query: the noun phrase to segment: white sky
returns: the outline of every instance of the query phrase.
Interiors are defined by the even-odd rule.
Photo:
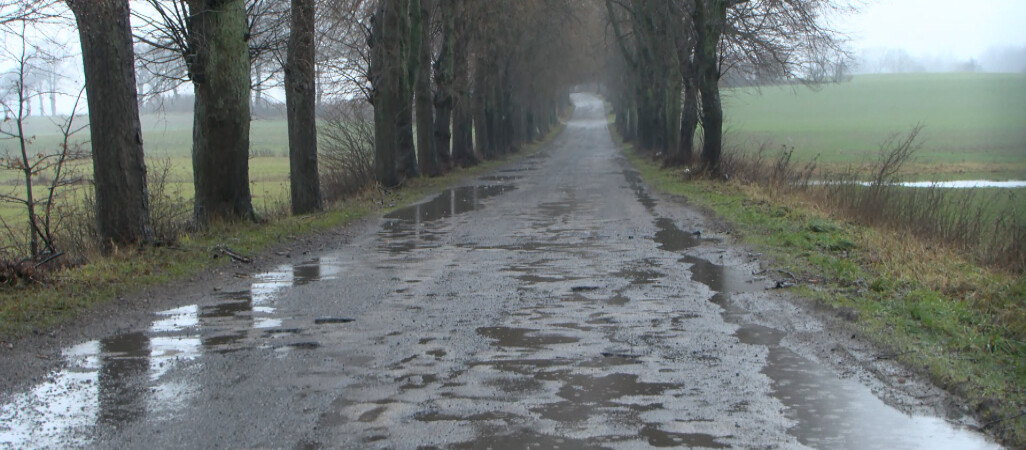
[[[834,18],[832,25],[850,36],[852,50],[857,51],[865,49],[905,49],[914,57],[937,57],[958,60],[978,58],[992,46],[1026,47],[1026,0],[835,0],[841,2],[854,2],[860,4],[859,12]],[[61,35],[63,41],[69,41],[69,49],[77,55],[70,58],[66,74],[80,82],[81,62],[76,60],[78,51],[75,29],[68,26],[50,26],[47,31],[48,36]],[[60,98],[60,110],[70,109],[72,97]],[[0,72],[11,67],[10,61],[0,60]],[[0,39],[0,45],[8,47],[13,43]],[[143,2],[133,2],[132,7],[139,7]],[[77,93],[77,87],[65,89]]]
[[[903,48],[913,55],[949,55],[964,59],[978,56],[992,46],[1026,46],[1026,0],[863,0],[865,3],[857,14],[837,20],[837,26],[851,35],[853,49],[880,48]]]

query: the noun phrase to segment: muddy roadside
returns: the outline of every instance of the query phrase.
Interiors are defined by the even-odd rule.
[[[716,265],[729,274],[722,277],[742,280],[733,286],[734,293],[721,306],[728,321],[746,327],[764,327],[784,333],[779,344],[802,357],[826,366],[846,380],[852,380],[867,386],[882,401],[906,414],[937,416],[954,425],[980,431],[981,423],[961,400],[930,382],[927,375],[916,371],[900,363],[893,351],[878,347],[859,325],[857,311],[834,307],[798,296],[781,288],[792,286],[795,281],[790,274],[779,270],[774,260],[735,240],[731,224],[716,217],[713,212],[689,203],[686,198],[649,189],[637,177],[643,196],[651,197],[661,216],[672,218],[677,223],[697,222],[703,225],[696,230],[683,230],[700,244],[686,251],[691,263]],[[660,205],[679,205],[665,209]]]

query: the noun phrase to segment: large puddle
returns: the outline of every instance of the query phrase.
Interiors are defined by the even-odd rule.
[[[447,190],[425,202],[399,209],[384,216],[385,221],[379,234],[381,238],[381,249],[391,253],[403,253],[418,249],[437,247],[440,237],[446,233],[445,224],[442,220],[481,208],[483,200],[516,189],[512,184],[489,184],[464,186]]]
[[[338,260],[330,258],[319,258],[297,265],[280,267],[276,270],[256,275],[248,290],[215,294],[220,301],[210,304],[195,304],[158,312],[147,330],[121,334],[79,344],[62,350],[63,369],[51,373],[44,382],[0,405],[0,447],[45,447],[86,446],[97,432],[116,429],[147,417],[157,417],[175,412],[192,399],[195,388],[183,377],[173,377],[172,370],[207,353],[221,353],[254,348],[270,348],[285,351],[304,347],[290,337],[301,332],[299,328],[283,328],[276,302],[283,290],[289,287],[335,277],[342,271]],[[310,326],[331,325],[348,321],[336,318],[316,318]]]
[[[940,418],[905,414],[881,401],[865,386],[855,381],[839,378],[827,368],[801,356],[779,343],[785,334],[779,330],[740,321],[745,312],[732,303],[731,296],[737,293],[763,290],[761,285],[750,282],[751,277],[740,269],[717,265],[696,257],[684,256],[680,261],[691,265],[692,280],[706,285],[715,293],[711,300],[724,308],[723,316],[729,321],[741,325],[735,334],[741,343],[766,346],[769,352],[763,373],[770,378],[774,396],[787,407],[787,416],[797,422],[788,432],[803,444],[816,448],[846,449],[997,449],[1001,447],[986,440],[983,435],[951,424]],[[663,250],[679,252],[700,244],[696,236],[681,230],[669,219],[656,219],[658,230],[654,239]]]

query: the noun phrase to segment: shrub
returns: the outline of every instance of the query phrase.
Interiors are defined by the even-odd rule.
[[[320,136],[320,153],[322,193],[326,201],[336,201],[362,193],[376,186],[374,174],[374,135],[373,112],[367,104],[361,101],[349,101],[335,105],[328,114],[319,130]]]

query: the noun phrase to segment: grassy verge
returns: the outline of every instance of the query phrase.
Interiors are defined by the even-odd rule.
[[[408,205],[434,191],[493,170],[510,161],[536,153],[562,130],[561,125],[542,140],[532,144],[516,153],[469,168],[456,170],[442,177],[414,179],[383,197],[379,192],[369,193],[332,206],[325,212],[307,216],[273,218],[261,224],[249,223],[215,226],[203,232],[182,236],[176,248],[149,248],[121,252],[110,256],[93,258],[89,263],[52,274],[49,284],[0,289],[0,341],[10,341],[34,332],[42,331],[73,320],[75,316],[91,306],[130,295],[146,287],[178,281],[212,268],[227,264],[226,258],[211,259],[211,249],[218,244],[226,244],[233,250],[244,255],[252,255],[279,243],[340,227],[359,218]]]
[[[768,191],[757,186],[704,180],[686,180],[680,171],[663,169],[659,164],[625,146],[627,154],[649,185],[658,190],[687,198],[690,203],[706,208],[730,225],[734,237],[766,254],[775,268],[797,277],[796,295],[845,311],[865,334],[893,357],[927,375],[938,384],[961,398],[980,415],[984,428],[1012,447],[1023,447],[1026,443],[1026,353],[1026,277],[973,265],[955,251],[926,244],[902,232],[857,226],[832,217],[825,208],[802,198]]]

